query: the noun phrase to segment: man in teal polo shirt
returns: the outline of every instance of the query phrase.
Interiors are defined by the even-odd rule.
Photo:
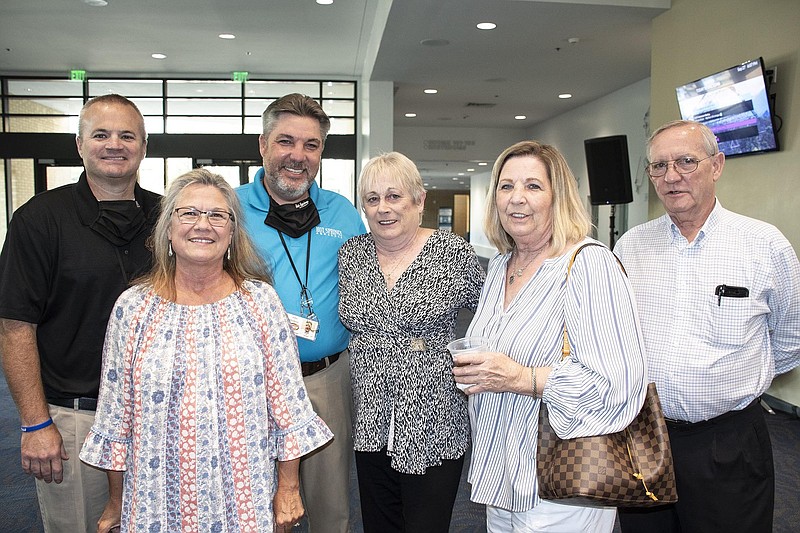
[[[349,373],[348,332],[338,318],[338,250],[348,238],[366,232],[357,210],[347,199],[336,193],[320,189],[315,181],[330,121],[320,105],[308,96],[290,93],[270,104],[263,115],[263,131],[258,140],[263,163],[253,182],[237,189],[245,214],[244,224],[260,251],[272,267],[276,289],[296,332],[305,384],[313,407],[334,433],[334,441],[301,461],[300,474],[304,502],[311,532],[346,533],[349,529],[349,479],[352,451],[351,421],[352,401]]]

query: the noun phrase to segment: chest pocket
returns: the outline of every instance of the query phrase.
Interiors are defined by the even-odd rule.
[[[751,324],[755,307],[753,304],[752,295],[747,297],[719,297],[711,294],[706,301],[706,312],[705,337],[709,343],[717,345],[725,345],[740,346],[744,344],[749,334],[748,330]]]

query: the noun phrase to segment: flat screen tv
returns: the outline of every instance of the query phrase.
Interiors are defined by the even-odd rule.
[[[778,150],[778,145],[773,118],[769,103],[769,95],[765,77],[762,57],[727,69],[676,88],[678,102],[682,118],[686,120],[693,120],[706,124],[715,134],[721,151],[728,157]]]

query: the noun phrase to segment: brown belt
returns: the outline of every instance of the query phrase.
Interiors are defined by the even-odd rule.
[[[305,377],[310,376],[330,366],[338,360],[341,354],[339,353],[325,357],[317,361],[309,362],[301,362],[301,366],[302,376]]]

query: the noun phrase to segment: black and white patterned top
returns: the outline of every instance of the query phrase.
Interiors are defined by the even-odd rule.
[[[472,247],[460,237],[449,232],[437,231],[430,236],[417,256],[388,293],[379,265],[375,245],[371,234],[360,235],[347,241],[339,251],[340,314],[343,324],[350,330],[351,374],[354,401],[353,430],[354,447],[358,451],[378,451],[390,445],[393,469],[403,473],[423,474],[427,467],[440,465],[443,459],[456,459],[462,456],[469,445],[469,426],[466,397],[455,385],[452,373],[452,359],[445,345],[454,338],[458,311],[462,307],[475,311],[485,276]],[[389,427],[394,416],[394,425],[391,443]]]

